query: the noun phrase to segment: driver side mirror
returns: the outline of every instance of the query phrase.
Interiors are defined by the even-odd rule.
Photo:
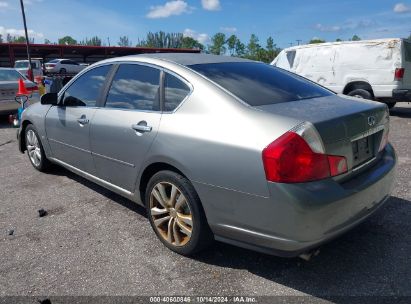
[[[57,93],[47,93],[43,95],[42,94],[40,101],[41,104],[46,105],[58,105],[58,97]]]

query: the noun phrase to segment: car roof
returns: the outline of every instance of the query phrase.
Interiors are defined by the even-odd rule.
[[[182,65],[186,66],[198,64],[224,63],[229,62],[253,62],[253,61],[246,59],[239,58],[230,56],[222,56],[206,54],[196,53],[155,53],[151,54],[146,54],[134,55],[122,57],[122,59],[136,59],[149,58],[156,59],[173,62]]]

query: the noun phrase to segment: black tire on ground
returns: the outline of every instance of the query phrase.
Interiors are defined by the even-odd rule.
[[[185,256],[189,256],[204,249],[212,243],[214,239],[213,235],[209,227],[199,198],[194,188],[188,179],[177,173],[172,171],[161,171],[152,176],[152,177],[148,183],[145,193],[145,203],[149,220],[152,227],[157,236],[166,247],[177,253]],[[172,242],[168,242],[155,226],[151,208],[151,194],[153,190],[159,183],[166,183],[175,185],[184,196],[192,216],[192,231],[190,236],[188,242],[181,246],[177,246]],[[173,223],[178,221],[176,218]],[[165,226],[167,227],[167,222]]]
[[[354,89],[354,90],[348,93],[347,95],[349,96],[361,98],[366,99],[373,100],[373,96],[372,93],[366,90],[362,89]]]
[[[387,105],[389,109],[392,109],[396,104],[396,102],[386,102]]]
[[[67,72],[65,68],[61,68],[59,72],[61,74],[65,74]]]
[[[39,171],[44,172],[48,170],[50,168],[51,164],[49,160],[46,157],[42,144],[40,140],[40,136],[38,135],[37,131],[33,125],[29,124],[26,128],[24,133],[27,152],[28,157],[33,167]],[[40,156],[38,163],[35,163],[30,155],[30,143],[28,139],[29,134],[30,134],[35,136],[38,143],[38,147]]]

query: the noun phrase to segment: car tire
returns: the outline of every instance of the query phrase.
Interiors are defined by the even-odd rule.
[[[61,68],[59,72],[61,74],[66,74],[66,72],[67,72],[65,68]]]
[[[51,165],[50,161],[46,157],[40,138],[37,131],[34,126],[31,124],[26,127],[24,137],[25,135],[25,142],[26,146],[27,154],[31,163],[36,170],[43,172],[47,171]]]
[[[161,171],[152,176],[146,188],[145,197],[148,218],[153,229],[157,236],[164,245],[173,251],[184,256],[189,256],[200,251],[209,245],[213,240],[213,236],[208,224],[199,198],[194,188],[188,179],[177,173],[172,171]]]
[[[392,109],[396,104],[396,102],[386,102],[387,105],[389,109]]]
[[[362,89],[354,89],[354,90],[348,93],[347,95],[350,96],[360,98],[371,100],[373,100],[373,97],[372,93],[366,90]]]

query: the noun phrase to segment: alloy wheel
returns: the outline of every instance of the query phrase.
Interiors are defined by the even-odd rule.
[[[185,196],[177,186],[168,182],[160,182],[155,185],[152,190],[150,196],[150,215],[152,218],[155,228],[161,237],[170,244],[178,247],[186,245],[190,241],[193,228],[193,216],[188,202]]]
[[[41,150],[39,141],[37,137],[37,136],[33,130],[28,130],[26,136],[26,140],[28,153],[31,161],[36,167],[40,166],[41,160]]]

